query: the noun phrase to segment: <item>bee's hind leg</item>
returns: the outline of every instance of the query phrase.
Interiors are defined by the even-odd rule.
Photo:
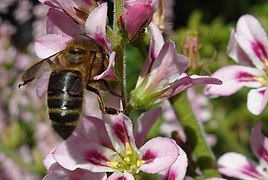
[[[89,92],[90,91],[96,94],[97,96],[98,101],[100,109],[103,112],[101,113],[108,114],[117,114],[121,111],[119,111],[115,109],[110,107],[106,107],[104,102],[103,98],[98,90],[93,87],[89,85],[88,84],[86,88]]]

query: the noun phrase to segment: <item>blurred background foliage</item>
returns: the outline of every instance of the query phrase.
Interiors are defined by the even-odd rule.
[[[42,160],[47,152],[42,150],[44,146],[41,141],[46,141],[48,149],[54,146],[57,141],[57,136],[52,140],[45,134],[41,138],[39,132],[44,124],[50,125],[47,119],[44,99],[40,100],[36,97],[34,85],[25,87],[20,90],[17,87],[22,73],[33,61],[36,57],[33,51],[32,44],[35,37],[46,32],[41,28],[36,28],[38,19],[45,24],[45,14],[39,14],[35,12],[40,3],[36,0],[1,0],[0,5],[0,27],[6,24],[10,25],[14,29],[14,33],[10,33],[8,38],[2,32],[0,35],[1,46],[0,63],[0,131],[0,179],[12,179],[11,172],[3,162],[11,158],[17,167],[22,168],[19,172],[25,175],[25,169],[29,170],[28,175],[30,179],[37,179],[45,173],[44,167],[42,165]],[[230,33],[230,28],[234,28],[239,17],[244,14],[251,14],[257,17],[268,33],[268,0],[188,0],[180,1],[176,0],[173,8],[174,14],[173,18],[174,22],[173,31],[164,34],[166,39],[171,38],[177,45],[178,51],[182,53],[183,44],[187,34],[190,31],[196,31],[199,37],[200,49],[199,55],[201,64],[205,67],[198,72],[201,75],[208,75],[223,66],[230,64],[236,64],[226,55],[226,49],[228,44]],[[218,157],[225,152],[232,151],[240,152],[252,158],[255,158],[250,150],[249,143],[249,133],[252,126],[260,119],[264,119],[268,118],[268,113],[267,109],[259,116],[252,115],[247,109],[246,104],[247,94],[249,89],[244,88],[243,90],[229,97],[221,97],[210,100],[212,111],[212,115],[210,120],[204,123],[205,131],[210,134],[214,134],[217,139],[216,143],[213,147],[213,151]],[[129,91],[135,87],[136,81],[146,59],[146,53],[130,45],[127,50],[126,60],[127,74],[127,90]],[[20,20],[15,13],[22,6],[21,2],[26,2],[30,4],[27,9],[21,9],[22,13],[27,10],[30,16],[24,20]],[[154,136],[159,133],[159,128],[162,121],[160,117],[150,134],[150,137]],[[45,133],[53,134],[49,127],[45,127],[47,131],[44,130]],[[21,174],[20,178],[26,177]],[[20,179],[17,174],[16,179]]]

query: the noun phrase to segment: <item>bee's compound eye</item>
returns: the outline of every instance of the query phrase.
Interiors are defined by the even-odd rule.
[[[87,53],[86,52],[84,49],[78,48],[73,48],[69,50],[69,53],[75,56],[83,55]]]
[[[90,51],[90,55],[95,56],[96,56],[97,52],[96,54],[96,51]]]

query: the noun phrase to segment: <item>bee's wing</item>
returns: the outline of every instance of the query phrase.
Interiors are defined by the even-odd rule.
[[[29,82],[30,82],[37,78],[35,77],[40,77],[44,72],[48,71],[53,64],[53,62],[49,59],[51,58],[45,58],[47,59],[43,59],[40,61],[31,66],[22,76],[21,80],[23,81],[20,85],[19,83],[19,87],[23,86]]]

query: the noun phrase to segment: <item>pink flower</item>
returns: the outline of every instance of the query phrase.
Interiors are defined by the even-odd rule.
[[[107,3],[104,3],[94,9],[89,15],[83,25],[79,24],[63,12],[55,8],[50,8],[48,14],[47,25],[46,29],[48,34],[37,39],[35,43],[35,51],[38,57],[42,58],[46,58],[64,49],[66,45],[66,43],[72,39],[82,34],[80,33],[86,33],[90,37],[94,39],[104,46],[107,50],[111,52],[111,46],[106,36],[106,31],[105,33],[106,28],[107,8]],[[98,21],[95,20],[98,19]]]
[[[148,109],[165,100],[183,91],[188,88],[198,84],[219,84],[222,82],[216,78],[202,77],[196,75],[190,76],[184,73],[188,65],[188,59],[184,56],[178,53],[175,46],[174,42],[170,41],[171,40],[164,42],[164,41],[160,31],[152,22],[149,26],[151,32],[151,36],[152,36],[150,45],[149,56],[142,71],[140,75],[135,89],[131,93],[131,103],[133,107],[144,109]]]
[[[249,111],[254,114],[258,115],[262,112],[266,105],[268,100],[268,88],[267,90],[268,82],[267,72],[268,66],[268,38],[266,33],[259,22],[256,18],[250,15],[243,15],[238,21],[236,30],[231,30],[231,36],[228,47],[228,55],[237,62],[241,65],[232,65],[226,66],[216,71],[212,76],[221,79],[224,83],[220,86],[207,85],[205,91],[206,95],[219,96],[228,96],[233,94],[240,90],[243,87],[248,87],[252,88],[248,94],[247,105]]]
[[[221,156],[218,161],[219,171],[223,174],[229,177],[240,178],[238,179],[248,180],[252,180],[267,179],[268,177],[267,169],[268,167],[268,138],[263,135],[262,136],[261,129],[262,124],[260,120],[251,131],[250,142],[251,148],[253,152],[257,157],[259,160],[259,164],[249,159],[243,155],[238,153],[232,152],[227,153]]]
[[[59,11],[64,12],[79,24],[84,24],[87,17],[90,12],[96,7],[97,7],[97,2],[94,0],[39,0],[40,2],[53,8],[56,9],[61,10]]]
[[[129,0],[124,3],[126,3],[125,8],[122,15],[120,16],[119,20],[119,24],[127,33],[129,41],[130,40],[132,40],[136,38],[139,34],[143,32],[144,28],[148,26],[151,22],[152,21],[154,8],[155,0]]]
[[[134,129],[131,121],[128,117],[122,114],[114,115],[103,115],[103,121],[97,118],[89,117],[84,118],[80,126],[76,132],[76,136],[70,138],[57,146],[51,155],[58,164],[69,171],[80,169],[97,173],[110,172],[115,172],[107,179],[117,179],[119,178],[134,179],[133,175],[137,175],[141,171],[148,173],[158,173],[166,169],[172,165],[180,155],[181,152],[175,142],[169,138],[159,137],[154,138],[143,144],[145,138],[147,133],[157,118],[157,114],[160,114],[159,109],[155,109],[150,111],[139,118],[137,125]],[[184,172],[185,168],[180,170]]]

